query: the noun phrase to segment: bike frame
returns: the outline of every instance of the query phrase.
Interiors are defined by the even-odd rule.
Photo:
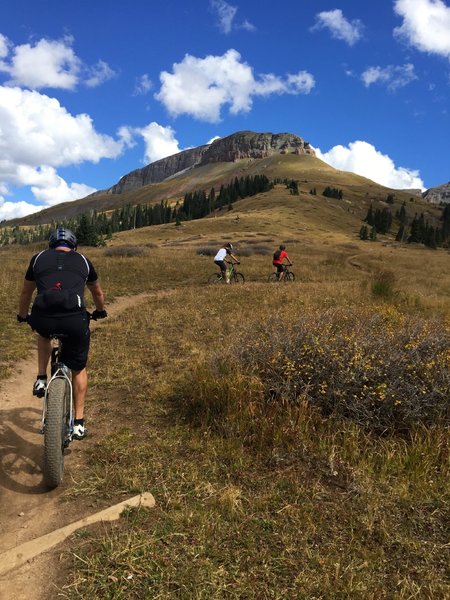
[[[235,270],[234,265],[234,263],[227,263],[227,261],[224,262],[229,265],[227,268],[227,272],[230,278],[232,277]],[[223,274],[221,270],[220,273],[219,278],[222,280],[224,280]]]
[[[229,263],[230,265],[228,269],[228,274],[229,272],[230,278],[232,276],[235,270],[234,265],[234,263]]]

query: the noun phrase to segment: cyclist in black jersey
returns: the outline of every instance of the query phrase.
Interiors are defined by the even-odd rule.
[[[105,308],[103,291],[99,283],[96,271],[90,260],[77,251],[77,238],[69,229],[60,227],[50,234],[49,248],[33,256],[27,270],[20,297],[17,318],[18,322],[27,322],[38,334],[38,374],[33,389],[33,394],[42,398],[45,394],[47,379],[47,369],[51,353],[51,335],[57,333],[67,335],[63,342],[62,360],[72,371],[75,416],[73,438],[82,439],[86,433],[84,417],[84,407],[87,388],[87,375],[86,366],[90,342],[89,319],[84,302],[84,292],[86,285],[90,292],[96,308],[91,315],[94,320],[107,317]],[[37,290],[30,316],[28,312],[35,288]]]

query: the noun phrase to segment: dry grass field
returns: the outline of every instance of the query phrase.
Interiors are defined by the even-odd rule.
[[[361,242],[357,235],[367,200],[345,204],[308,195],[288,196],[279,185],[268,195],[235,203],[234,210],[198,221],[159,226],[118,234],[107,248],[85,249],[100,274],[109,299],[148,292],[148,296],[116,318],[104,322],[93,334],[87,416],[91,436],[83,442],[83,468],[74,481],[66,482],[64,499],[94,505],[98,499],[120,500],[145,489],[156,497],[156,509],[129,511],[118,523],[79,532],[63,552],[60,575],[54,578],[61,598],[210,600],[215,599],[443,599],[449,597],[449,369],[450,257],[447,251],[400,245],[383,236],[376,242]],[[31,248],[1,248],[2,335],[0,342],[3,378],[13,360],[28,351],[31,336],[14,322],[16,298]],[[241,286],[206,285],[208,275],[216,269],[210,252],[226,241],[233,241],[247,282]],[[273,251],[283,240],[294,263],[295,283],[267,284]]]

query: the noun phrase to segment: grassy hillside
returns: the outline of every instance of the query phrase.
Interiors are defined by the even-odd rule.
[[[292,599],[313,598],[391,599],[448,597],[449,440],[448,436],[450,273],[448,251],[396,244],[389,235],[376,242],[360,242],[357,233],[371,197],[358,179],[348,178],[343,202],[309,195],[309,175],[299,196],[289,196],[281,185],[264,195],[236,202],[233,209],[198,221],[150,227],[118,234],[107,248],[85,249],[98,270],[109,299],[148,292],[148,296],[116,318],[106,320],[93,334],[87,414],[90,436],[79,447],[76,477],[65,480],[65,502],[84,502],[89,510],[147,489],[156,497],[156,509],[130,511],[118,522],[83,531],[64,547],[52,579],[64,598]],[[26,352],[27,334],[14,323],[14,303],[30,249],[5,248],[1,250],[5,337],[0,338],[0,354],[8,361]],[[246,279],[244,286],[207,286],[207,276],[217,268],[208,252],[226,241],[233,241]],[[267,284],[273,250],[282,240],[286,243],[297,279],[293,284]],[[18,340],[12,355],[10,339]]]
[[[60,204],[23,218],[12,221],[8,224],[30,225],[72,218],[80,214],[94,209],[100,212],[120,207],[129,204],[150,204],[166,200],[175,201],[181,199],[187,192],[203,189],[209,192],[212,186],[218,190],[221,184],[227,184],[235,178],[249,175],[264,174],[271,179],[295,179],[300,181],[300,189],[307,193],[315,187],[319,195],[326,186],[342,188],[347,196],[351,196],[355,200],[366,199],[385,199],[390,190],[358,175],[336,170],[317,158],[307,155],[276,155],[263,159],[244,159],[235,162],[211,164],[196,168],[168,179],[161,183],[144,186],[135,191],[122,194],[114,194],[99,192],[80,200]],[[409,200],[410,196],[403,192],[395,192],[399,199]]]

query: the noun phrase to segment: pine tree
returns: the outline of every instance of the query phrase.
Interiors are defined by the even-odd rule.
[[[396,236],[396,241],[402,242],[404,241],[405,233],[405,225],[401,224]]]
[[[95,246],[99,245],[99,238],[93,224],[86,213],[85,213],[80,216],[77,227],[75,227],[75,234],[80,245],[91,246]]]
[[[367,224],[372,226],[374,223],[373,209],[372,205],[370,205],[365,220]]]
[[[369,236],[368,234],[368,230],[367,225],[362,225],[360,229],[359,236],[361,240],[367,240]]]

